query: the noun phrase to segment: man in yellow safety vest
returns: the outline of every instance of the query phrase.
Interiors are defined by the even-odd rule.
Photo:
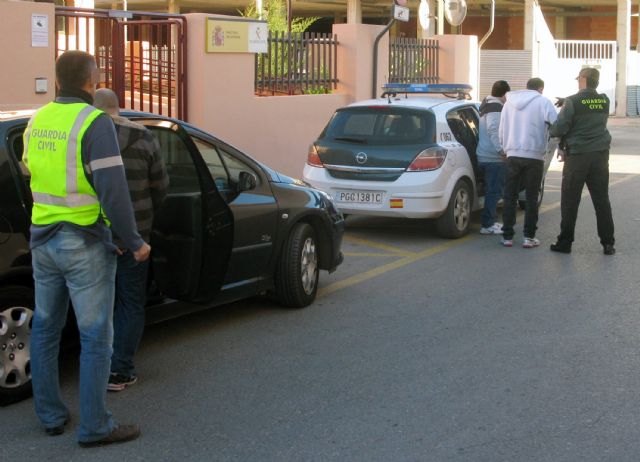
[[[35,411],[48,435],[61,435],[70,419],[70,412],[60,397],[58,359],[61,332],[66,321],[70,300],[74,310],[80,337],[80,415],[78,431],[78,443],[84,447],[128,441],[137,438],[140,432],[136,425],[118,425],[106,408],[106,391],[112,353],[114,288],[117,247],[111,242],[111,226],[137,261],[144,261],[149,258],[150,247],[140,236],[137,231],[114,126],[110,117],[92,106],[99,75],[94,56],[81,51],[66,51],[56,61],[56,80],[60,91],[57,98],[34,113],[24,133],[24,162],[31,175],[30,183],[33,199],[32,221],[30,242],[35,286],[36,305],[31,334],[31,364]]]

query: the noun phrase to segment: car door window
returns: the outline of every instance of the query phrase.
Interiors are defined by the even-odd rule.
[[[192,138],[206,164],[209,171],[214,179],[217,189],[223,194],[231,189],[231,185],[229,179],[229,174],[221,159],[216,147],[211,144],[194,137]]]
[[[457,141],[464,146],[468,154],[474,171],[477,177],[478,173],[476,151],[478,140],[478,122],[473,109],[469,108],[463,108],[447,113],[447,121],[452,132]]]
[[[218,147],[219,152],[223,160],[229,174],[231,184],[236,185],[238,184],[240,172],[243,171],[251,173],[256,177],[256,181],[259,186],[260,176],[250,167],[245,163],[240,160],[234,156],[224,147],[218,145]]]
[[[178,134],[171,130],[163,127],[149,127],[157,137],[161,147],[160,151],[162,155],[170,181],[168,191],[169,193],[200,192],[200,184],[197,170],[192,159],[188,148]]]

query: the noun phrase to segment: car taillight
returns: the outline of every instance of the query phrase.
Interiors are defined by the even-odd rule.
[[[324,166],[317,152],[315,145],[311,144],[309,148],[307,162],[310,165],[315,167],[324,168]]]
[[[439,169],[443,164],[447,154],[447,150],[441,147],[430,147],[419,154],[408,167],[406,171],[427,171]]]

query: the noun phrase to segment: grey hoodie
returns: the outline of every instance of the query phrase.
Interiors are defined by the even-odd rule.
[[[535,90],[510,91],[506,95],[506,102],[502,110],[499,131],[499,136],[502,147],[508,157],[518,157],[543,160],[546,151],[548,139],[548,127],[556,121],[557,113],[551,101]]]

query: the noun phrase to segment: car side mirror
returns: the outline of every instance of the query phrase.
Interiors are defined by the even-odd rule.
[[[239,173],[238,188],[238,192],[241,192],[250,190],[255,189],[257,184],[257,180],[256,176],[252,173],[246,171],[242,171]]]

